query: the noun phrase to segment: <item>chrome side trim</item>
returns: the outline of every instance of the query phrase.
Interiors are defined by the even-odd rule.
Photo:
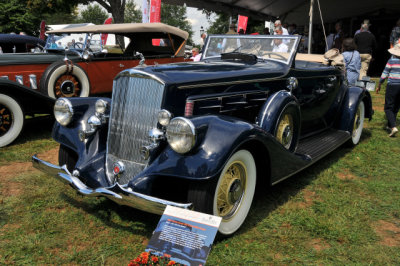
[[[30,85],[32,89],[36,90],[38,89],[37,86],[37,78],[35,74],[30,74],[29,77]]]
[[[168,205],[188,209],[192,208],[192,203],[178,203],[161,199],[143,194],[135,192],[126,186],[122,186],[117,183],[109,187],[102,187],[94,189],[88,187],[68,171],[65,165],[61,167],[42,160],[35,155],[32,158],[33,167],[45,173],[53,176],[64,183],[70,185],[82,195],[94,197],[103,196],[108,198],[119,204],[129,206],[144,211],[156,214],[162,215],[166,206]]]

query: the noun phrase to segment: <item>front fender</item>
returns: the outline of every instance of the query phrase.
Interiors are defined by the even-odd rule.
[[[362,88],[358,87],[349,87],[349,88],[343,100],[342,107],[342,111],[336,124],[336,126],[338,129],[352,133],[355,114],[357,110],[358,104],[361,100],[364,101],[365,107],[365,117],[370,119],[371,121],[373,113],[372,105],[370,93],[366,90]]]
[[[80,172],[80,176],[91,176],[92,178],[85,180],[90,187],[98,187],[111,185],[108,180],[105,174],[105,171],[97,171],[105,168],[105,157],[108,128],[108,124],[104,124],[98,128],[94,134],[82,142],[79,138],[79,131],[88,129],[87,121],[89,117],[95,114],[95,103],[98,99],[102,99],[110,103],[110,98],[81,97],[83,98],[68,98],[72,104],[74,113],[72,122],[66,126],[61,126],[57,121],[54,126],[52,136],[54,140],[76,152],[78,156],[78,160],[75,168]]]

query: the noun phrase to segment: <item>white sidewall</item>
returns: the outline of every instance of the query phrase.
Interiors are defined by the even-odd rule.
[[[355,135],[353,134],[354,132],[352,132],[352,143],[355,145],[359,143],[363,128],[363,125],[365,117],[365,106],[363,101],[361,100],[358,107],[356,108],[360,109],[360,123],[357,129],[355,129],[356,130],[356,134]],[[353,130],[354,131],[354,128]]]
[[[80,83],[81,87],[81,91],[79,97],[88,97],[90,93],[90,87],[89,80],[86,74],[81,68],[74,65],[73,68],[72,74],[77,77]],[[55,84],[58,78],[65,73],[67,69],[67,65],[63,65],[59,66],[51,73],[46,86],[47,86],[47,90],[48,94],[49,97],[56,98],[55,96],[54,89]]]
[[[13,98],[3,94],[0,94],[0,103],[5,106],[11,111],[12,115],[13,122],[11,127],[9,131],[4,135],[0,138],[0,147],[6,146],[12,142],[18,137],[22,130],[24,122],[24,115],[22,110],[19,104]]]
[[[252,155],[249,151],[245,150],[240,150],[233,155],[226,164],[219,178],[216,188],[213,204],[213,214],[217,216],[217,193],[223,175],[232,162],[237,161],[241,161],[245,165],[247,173],[247,182],[244,195],[241,204],[235,214],[230,219],[226,221],[222,220],[219,228],[219,232],[224,235],[228,235],[232,234],[238,230],[245,220],[250,209],[255,192],[256,182],[256,165],[254,159]]]

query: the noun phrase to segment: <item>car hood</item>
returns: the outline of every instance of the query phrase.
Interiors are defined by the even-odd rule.
[[[18,65],[39,64],[49,64],[61,60],[65,57],[65,53],[7,53],[3,54],[0,54],[0,66],[9,65]],[[73,61],[77,60],[80,57],[75,54],[68,54],[68,58]]]
[[[148,67],[140,67],[134,68],[156,76],[165,82],[169,85],[175,84],[178,86],[200,86],[204,84],[227,82],[239,80],[243,81],[247,80],[264,79],[273,78],[285,75],[289,70],[288,66],[281,63],[269,60],[255,63],[256,64],[248,64],[239,62],[225,61],[217,60],[219,61],[211,61],[189,62],[164,65],[159,65]]]

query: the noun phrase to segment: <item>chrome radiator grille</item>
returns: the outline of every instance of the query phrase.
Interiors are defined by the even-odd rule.
[[[121,184],[125,184],[134,176],[144,169],[148,161],[141,158],[140,147],[151,144],[148,138],[148,131],[157,126],[157,114],[161,107],[164,88],[163,82],[145,73],[135,70],[128,70],[119,75],[114,81],[113,88],[111,113],[110,117],[107,148],[107,158],[106,162],[107,174],[111,182],[115,182],[113,172],[113,164],[118,161],[124,162],[125,170],[121,175],[118,181]]]

